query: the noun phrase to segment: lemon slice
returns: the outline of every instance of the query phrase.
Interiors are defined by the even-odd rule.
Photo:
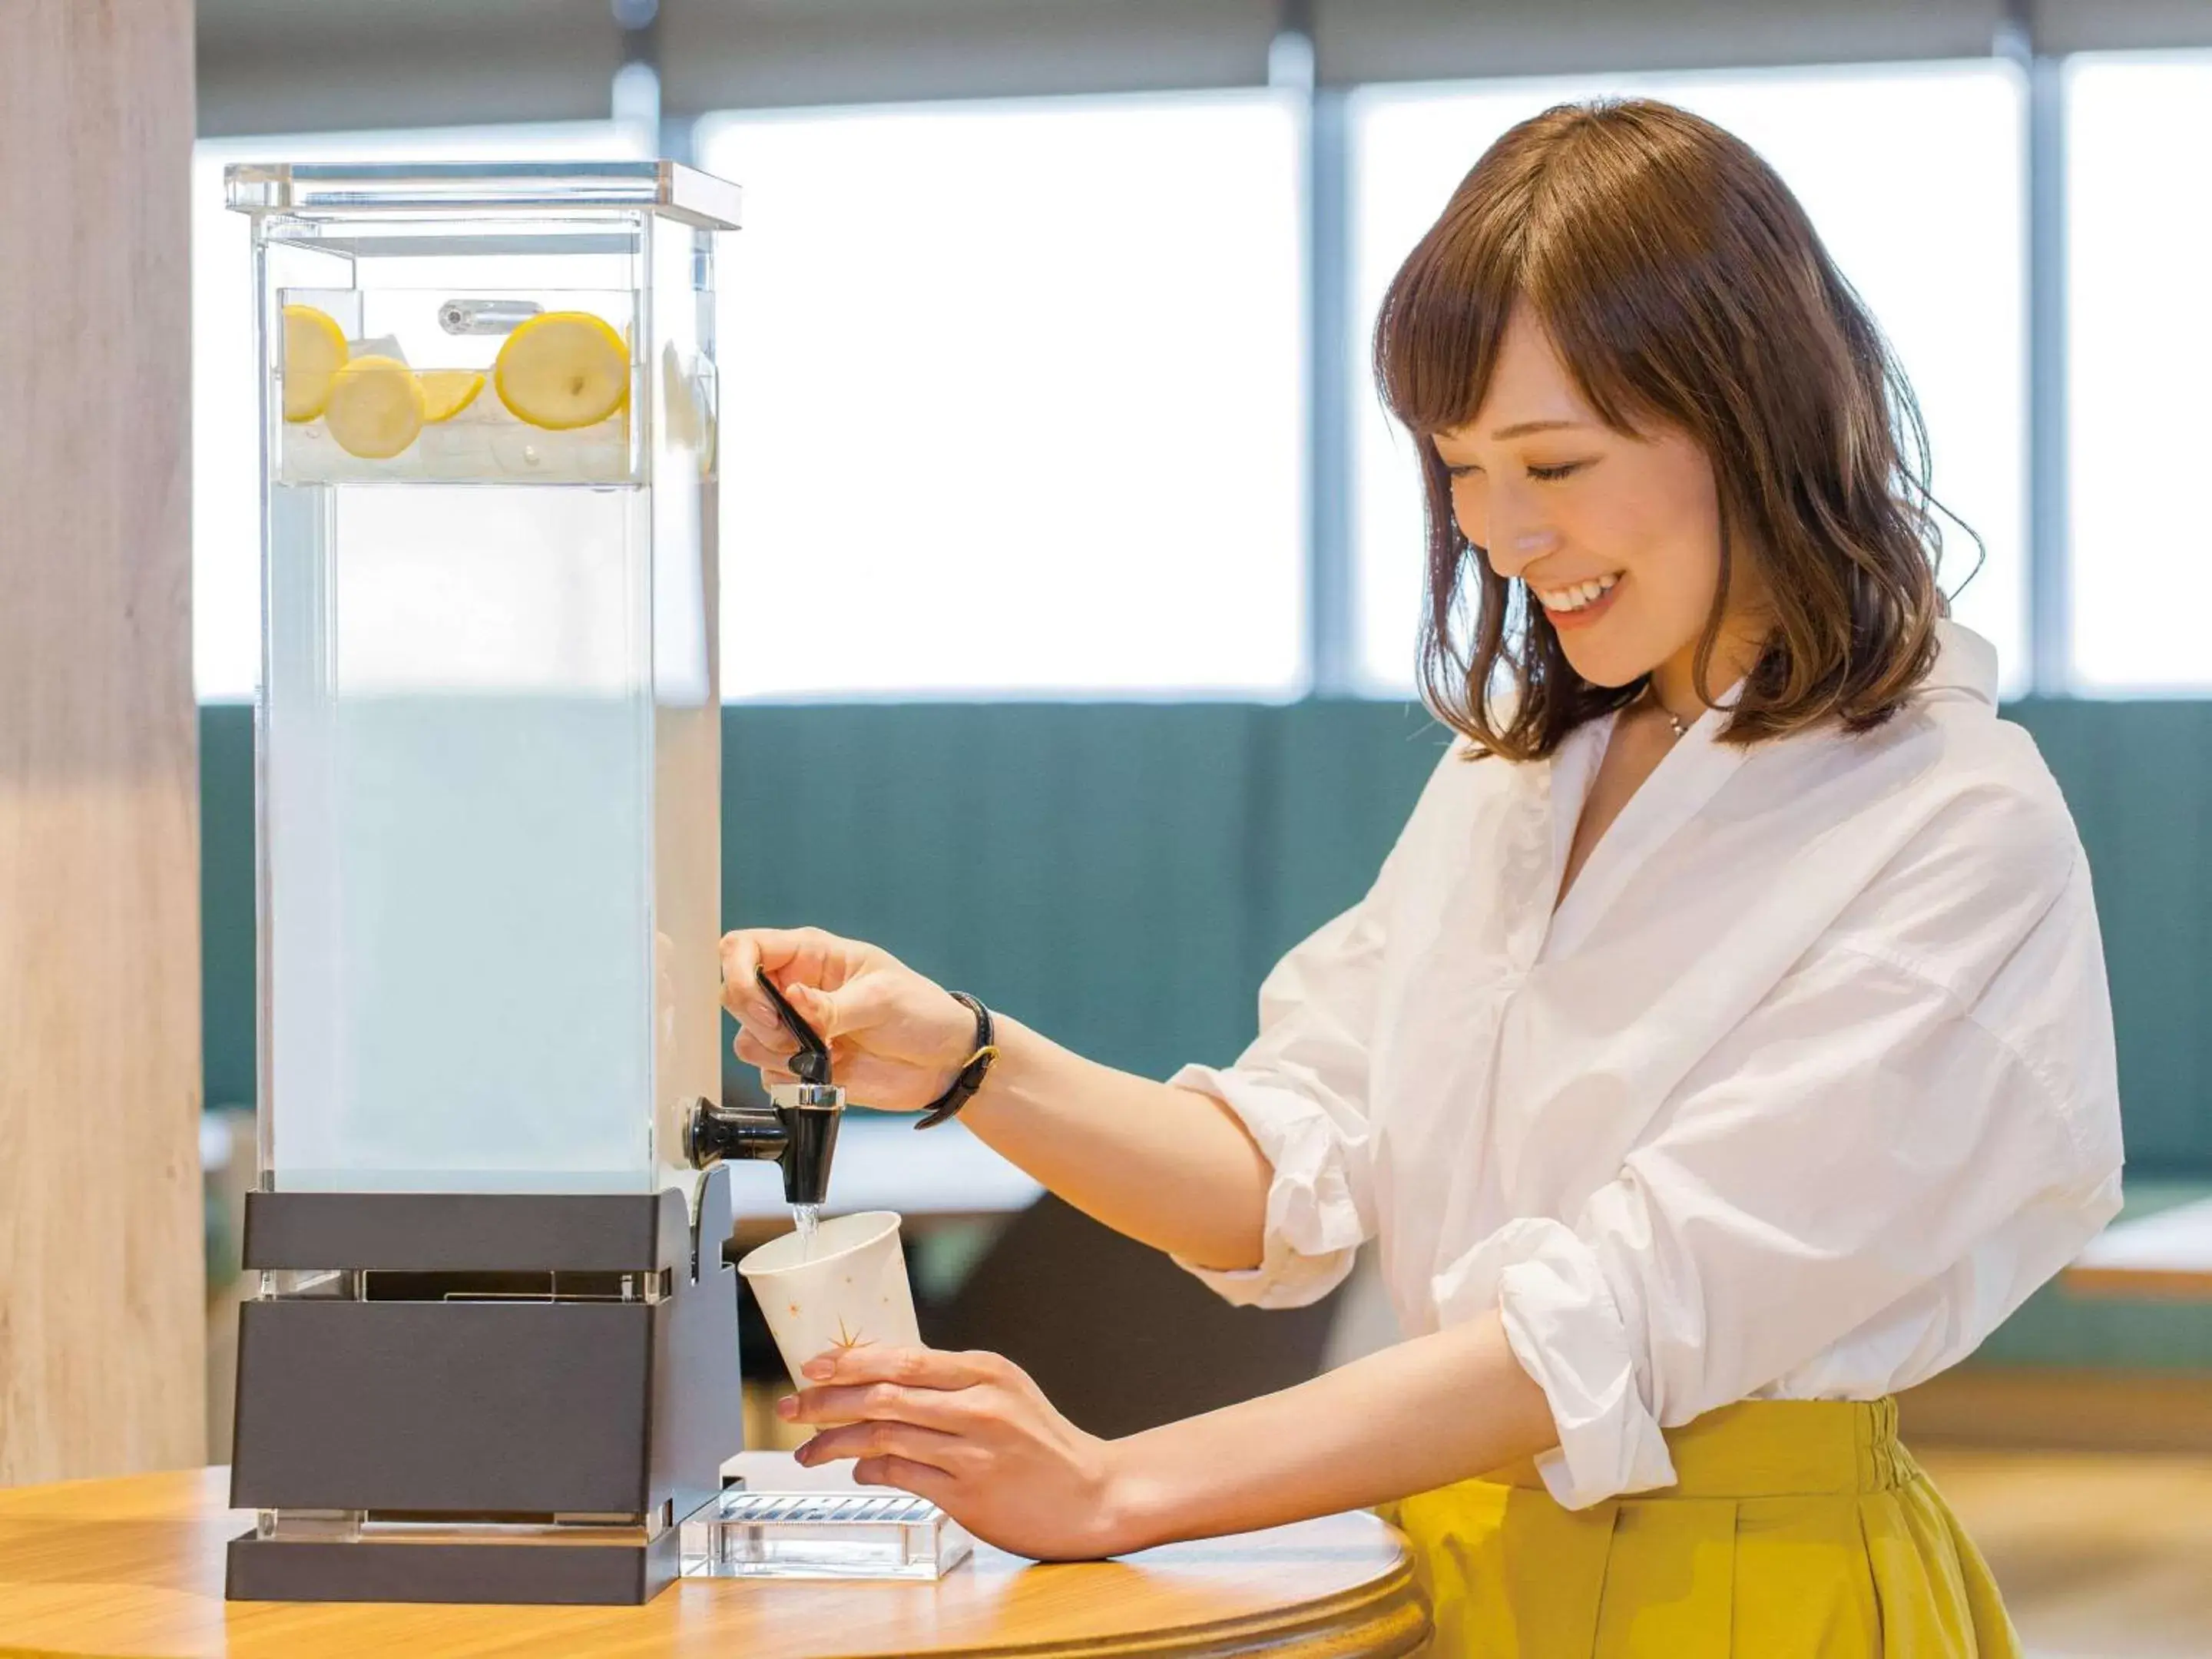
[[[386,356],[355,357],[337,373],[323,415],[331,436],[349,453],[365,459],[386,459],[398,454],[415,441],[425,420],[426,398],[416,374],[404,363]]]
[[[590,426],[611,416],[626,404],[629,388],[629,354],[619,334],[599,317],[580,312],[550,312],[527,319],[509,335],[495,362],[494,380],[501,400],[519,419],[542,428],[561,430]]]
[[[468,408],[479,394],[485,383],[485,375],[471,370],[424,370],[417,375],[425,398],[424,422],[432,424],[447,421]]]
[[[331,392],[336,374],[349,361],[349,353],[343,331],[331,317],[315,307],[289,303],[283,307],[283,412],[287,422],[307,422],[322,414]]]

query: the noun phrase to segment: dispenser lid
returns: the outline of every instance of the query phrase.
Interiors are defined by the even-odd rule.
[[[740,186],[690,167],[665,160],[597,162],[325,164],[235,163],[225,168],[227,204],[246,213],[349,216],[384,213],[416,216],[426,214],[618,209],[646,209],[708,230],[739,228]]]

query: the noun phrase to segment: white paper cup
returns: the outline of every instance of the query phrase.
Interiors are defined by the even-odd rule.
[[[865,1212],[822,1220],[803,1260],[797,1231],[776,1238],[747,1253],[738,1264],[765,1317],[795,1386],[808,1387],[800,1368],[809,1360],[835,1347],[920,1346],[920,1337],[899,1237],[900,1215],[889,1212]]]

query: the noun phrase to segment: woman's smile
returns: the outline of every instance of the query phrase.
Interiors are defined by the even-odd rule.
[[[1593,584],[1585,583],[1564,590],[1548,590],[1530,586],[1554,628],[1565,631],[1588,627],[1608,611],[1626,580],[1626,572],[1607,578],[1596,579],[1604,589],[1593,600],[1581,598]],[[1559,599],[1568,600],[1565,609],[1553,602]]]

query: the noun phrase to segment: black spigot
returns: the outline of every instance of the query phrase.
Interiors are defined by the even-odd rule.
[[[800,1047],[789,1066],[799,1082],[772,1086],[769,1107],[726,1109],[704,1099],[696,1100],[684,1127],[684,1154],[693,1167],[702,1170],[726,1159],[774,1159],[781,1167],[786,1201],[794,1205],[818,1205],[825,1201],[829,1176],[845,1101],[843,1091],[830,1082],[828,1048],[763,970],[757,970],[757,979]]]

